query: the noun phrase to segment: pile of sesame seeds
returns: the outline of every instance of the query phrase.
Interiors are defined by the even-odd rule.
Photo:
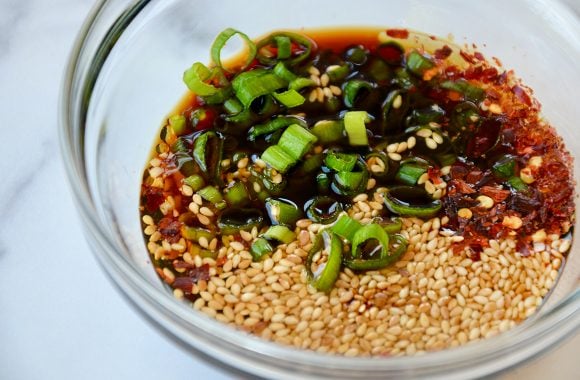
[[[315,236],[323,226],[305,219],[296,222],[296,241],[278,247],[271,256],[260,262],[253,262],[248,248],[260,233],[257,228],[240,234],[241,239],[223,235],[218,245],[218,239],[199,241],[201,247],[217,251],[217,258],[203,257],[187,249],[184,239],[172,244],[162,241],[152,218],[146,214],[143,218],[150,253],[157,260],[163,259],[168,252],[177,252],[186,263],[198,268],[208,266],[209,279],[199,279],[191,288],[194,309],[225,323],[253,334],[282,344],[321,352],[355,356],[407,355],[453,347],[493,336],[509,329],[534,314],[556,281],[570,242],[555,235],[538,234],[533,250],[526,258],[517,252],[515,239],[491,240],[478,259],[473,261],[467,249],[459,252],[453,247],[464,239],[445,228],[447,217],[425,220],[404,217],[402,235],[410,242],[406,254],[394,265],[379,271],[357,273],[344,268],[332,291],[328,293],[319,292],[308,285],[305,262]],[[366,224],[382,212],[383,204],[380,188],[371,195],[361,194],[355,197],[348,215]],[[197,205],[198,215],[212,221],[212,216],[203,214],[203,201],[192,196],[192,204]],[[175,274],[165,267],[159,274],[170,286],[175,279]],[[184,291],[176,287],[173,292],[177,298],[184,299]]]

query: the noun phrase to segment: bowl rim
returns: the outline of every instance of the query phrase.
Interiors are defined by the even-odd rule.
[[[59,122],[60,147],[70,186],[87,234],[99,246],[93,252],[114,282],[139,308],[173,334],[189,343],[203,341],[214,354],[223,354],[234,361],[236,368],[244,363],[233,360],[239,355],[245,355],[267,367],[267,361],[273,361],[273,371],[279,366],[288,374],[299,370],[298,366],[304,366],[305,374],[324,374],[327,370],[338,371],[350,375],[357,373],[363,378],[375,374],[450,375],[450,371],[470,371],[478,376],[509,368],[530,358],[570,336],[580,328],[580,290],[576,291],[552,311],[527,320],[509,331],[487,339],[459,347],[415,356],[391,357],[387,360],[364,357],[351,358],[338,355],[330,355],[288,347],[256,337],[229,327],[224,329],[224,324],[188,308],[170,294],[152,285],[119,250],[107,230],[100,222],[85,170],[83,133],[90,99],[77,99],[79,95],[91,89],[98,76],[98,71],[115,45],[114,37],[120,35],[126,27],[152,0],[141,0],[128,5],[126,11],[115,21],[99,44],[96,56],[90,56],[88,63],[93,70],[80,70],[80,66],[86,65],[87,41],[92,35],[95,25],[111,0],[100,0],[95,5],[83,25],[70,55],[61,90]],[[494,369],[479,370],[494,361]],[[134,302],[138,298],[146,304]],[[87,72],[95,76],[84,77]],[[247,367],[241,370],[256,371]],[[504,363],[498,369],[497,363]]]

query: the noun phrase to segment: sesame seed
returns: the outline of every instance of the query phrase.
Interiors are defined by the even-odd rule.
[[[428,148],[432,150],[433,150],[437,149],[438,145],[436,141],[433,139],[429,137],[426,137],[425,139],[425,143]]]
[[[403,158],[402,157],[399,153],[388,153],[388,157],[392,160],[395,161],[399,161]]]

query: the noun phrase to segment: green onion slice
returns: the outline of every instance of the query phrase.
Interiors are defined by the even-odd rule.
[[[467,80],[463,79],[459,79],[455,81],[450,81],[450,80],[442,82],[440,85],[441,88],[457,92],[461,94],[468,100],[478,103],[482,101],[485,97],[485,91],[481,88],[468,82]]]
[[[397,234],[390,237],[388,249],[381,245],[381,257],[365,259],[363,258],[353,258],[352,256],[343,260],[345,266],[353,270],[367,271],[370,270],[377,270],[382,269],[392,264],[403,256],[407,249],[408,241],[402,236]],[[362,227],[361,229],[357,234],[362,233]],[[372,224],[367,226],[373,226]]]
[[[253,101],[259,97],[264,95],[268,95],[287,86],[288,82],[276,75],[271,70],[261,69],[257,69],[249,71],[243,72],[236,76],[232,82],[232,85],[236,96],[244,106],[246,108],[250,107]]]
[[[327,292],[331,290],[339,275],[340,271],[343,250],[342,243],[337,235],[331,233],[325,230],[317,236],[312,248],[309,253],[306,264],[307,272],[311,285],[316,289],[320,291]],[[321,252],[328,254],[326,263],[322,264],[314,274],[312,270],[313,259],[316,253]]]
[[[425,190],[417,187],[403,186],[394,186],[384,192],[384,202],[387,208],[392,212],[398,215],[407,216],[412,216],[425,219],[433,217],[438,213],[442,206],[441,200],[434,200],[430,199]]]
[[[241,230],[250,231],[255,227],[260,228],[264,221],[264,220],[261,210],[250,208],[226,208],[220,215],[218,219],[217,224],[222,234],[229,235],[237,233]]]
[[[499,158],[492,166],[492,170],[495,176],[501,179],[509,179],[515,175],[516,163],[514,156],[506,154]]]
[[[319,139],[320,143],[325,144],[339,141],[343,136],[344,130],[344,126],[343,121],[337,120],[320,120],[312,127],[311,132]]]
[[[338,172],[343,171],[349,172],[353,170],[358,159],[358,155],[354,154],[339,153],[335,152],[331,152],[326,155],[324,161],[325,165],[330,169]]]
[[[345,113],[344,120],[344,124],[347,135],[348,136],[350,145],[355,146],[368,146],[368,138],[365,123],[372,121],[369,115],[366,111],[351,111]]]
[[[365,91],[369,92],[373,90],[374,86],[370,82],[359,80],[354,79],[349,81],[344,84],[343,89],[343,98],[345,106],[349,108],[353,108],[357,99],[359,99],[362,92]]]
[[[290,83],[298,78],[297,75],[290,71],[283,62],[278,62],[274,68],[274,72],[276,75]]]
[[[343,207],[341,203],[328,196],[316,196],[305,203],[304,207],[308,218],[316,223],[328,224],[333,222],[337,219],[339,214],[343,211]]]
[[[257,59],[263,64],[272,65],[281,59],[290,65],[298,64],[306,59],[310,56],[314,43],[309,39],[303,35],[290,32],[274,32],[257,43]],[[289,58],[280,58],[279,53],[280,48],[279,43],[282,42],[282,50],[286,49],[285,45],[288,41],[285,39],[289,39],[291,44],[293,43],[299,46],[301,51],[296,56],[291,50]],[[275,56],[271,50],[267,48],[272,45],[276,45],[278,52]],[[283,51],[283,56],[285,52]]]
[[[270,198],[266,200],[265,205],[268,214],[273,225],[277,225],[280,224],[289,226],[293,226],[303,215],[302,210],[293,202],[289,200],[280,198]]]
[[[285,244],[288,244],[295,240],[296,234],[291,230],[287,227],[282,225],[275,225],[268,228],[268,230],[261,236],[270,240],[275,240]]]
[[[284,105],[285,107],[290,108],[296,107],[301,105],[305,102],[305,98],[295,90],[293,89],[280,93],[275,93],[277,92],[272,93],[272,94],[276,100]]]
[[[227,202],[230,206],[235,206],[239,207],[244,206],[250,201],[246,185],[241,181],[235,181],[224,190],[224,197]]]
[[[278,146],[285,150],[295,161],[299,160],[311,149],[313,144],[319,139],[308,130],[297,124],[292,124],[283,133],[278,143]]]
[[[252,127],[248,133],[248,141],[254,141],[260,136],[270,134],[278,130],[286,127],[290,125],[296,124],[306,128],[306,122],[302,119],[298,117],[292,116],[279,116],[264,124],[260,124]]]
[[[296,164],[297,160],[284,149],[278,145],[272,145],[265,150],[261,155],[261,159],[281,173],[286,173],[292,166]]]
[[[255,262],[262,260],[266,256],[272,253],[274,249],[268,240],[262,237],[259,237],[252,243],[250,251],[252,257]]]
[[[353,238],[356,233],[362,226],[362,224],[356,220],[352,218],[347,215],[341,215],[335,223],[331,229],[332,232],[352,243]]]
[[[428,167],[423,165],[415,164],[408,163],[410,164],[404,164],[400,166],[398,171],[395,177],[398,181],[406,185],[412,186],[416,185],[418,180],[423,174],[427,172]]]
[[[188,177],[184,178],[183,182],[190,187],[196,192],[201,189],[205,186],[205,182],[202,176],[198,175],[199,174],[195,174]]]
[[[412,50],[407,57],[406,64],[407,69],[412,73],[420,77],[422,77],[425,72],[435,66],[434,62],[430,59],[416,50]]]
[[[292,52],[291,49],[291,41],[289,37],[284,35],[274,36],[274,40],[276,44],[277,48],[277,58],[280,60],[284,60],[290,58]]]
[[[183,76],[183,80],[189,90],[199,96],[208,96],[215,95],[220,89],[206,82],[210,80],[212,76],[212,71],[203,64],[199,62],[195,62],[191,67],[184,72]]]
[[[221,51],[229,40],[231,38],[237,34],[244,40],[248,49],[244,63],[240,69],[241,72],[246,69],[253,61],[257,52],[257,48],[253,41],[245,34],[232,28],[227,28],[217,36],[211,48],[211,58],[214,64],[219,67],[228,72],[232,72],[224,66],[221,60]]]

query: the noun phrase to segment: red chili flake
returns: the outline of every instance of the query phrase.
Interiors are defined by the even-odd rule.
[[[227,257],[225,256],[223,256],[219,258],[216,261],[216,265],[219,266],[223,266],[227,261]]]
[[[474,57],[470,54],[463,50],[460,50],[460,54],[463,59],[467,62],[471,64],[475,63],[475,61]]]
[[[395,46],[389,45],[380,45],[377,49],[377,54],[388,63],[396,64],[402,61],[403,54],[404,53]]]
[[[528,94],[523,88],[518,85],[512,87],[512,91],[516,98],[522,103],[530,107],[532,103],[530,98]]]
[[[429,167],[427,172],[428,174],[429,179],[433,184],[437,185],[441,183],[442,183],[442,181],[440,177],[441,174],[439,169],[434,167]]]
[[[435,50],[434,54],[435,58],[440,59],[445,59],[451,55],[452,51],[452,50],[448,45],[444,45],[442,48]]]
[[[510,191],[509,190],[505,190],[497,187],[488,186],[484,186],[479,190],[480,194],[487,196],[493,199],[495,203],[498,203],[503,201],[510,195]]]
[[[166,240],[170,243],[176,243],[181,238],[180,229],[182,223],[175,219],[166,217],[159,221],[158,226],[158,230],[162,236],[162,238]]]
[[[455,180],[450,181],[449,185],[455,187],[459,193],[464,194],[472,194],[476,192],[469,184],[462,180],[458,179],[453,179]]]
[[[142,195],[144,199],[145,210],[149,213],[153,213],[158,210],[160,205],[164,202],[165,198],[163,192],[163,190],[157,187],[149,186],[143,186]]]
[[[485,61],[485,58],[482,53],[478,52],[474,52],[473,57],[474,55],[474,58],[480,61]]]
[[[532,251],[529,245],[526,241],[522,240],[518,240],[516,244],[516,251],[520,253],[522,257],[527,257],[531,255],[531,251]]]
[[[386,32],[387,35],[394,38],[403,39],[407,39],[409,36],[409,34],[408,30],[404,29],[387,29]]]

